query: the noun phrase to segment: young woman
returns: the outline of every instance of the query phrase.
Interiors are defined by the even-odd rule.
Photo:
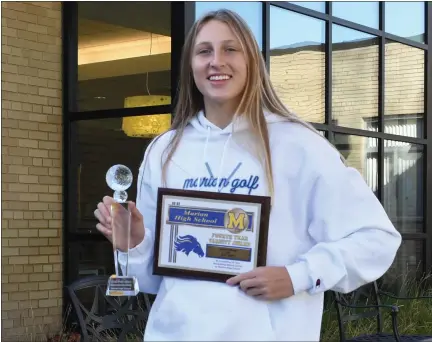
[[[184,45],[178,99],[172,129],[154,140],[146,152],[139,171],[136,208],[132,202],[132,248],[129,261],[130,272],[138,278],[141,291],[157,295],[146,327],[145,340],[152,341],[235,341],[319,341],[324,292],[330,290],[349,292],[382,276],[391,265],[401,242],[401,237],[388,218],[383,208],[357,171],[344,165],[337,151],[311,127],[285,108],[273,89],[257,44],[249,28],[239,16],[227,10],[220,10],[206,15],[195,23]],[[156,276],[152,275],[152,268],[157,191],[158,187],[164,187],[232,193],[272,196],[272,205],[269,230],[267,266],[234,277],[223,283]],[[111,240],[111,220],[108,208],[112,198],[105,197],[94,214],[101,221],[96,227]],[[204,182],[211,176],[218,179],[227,178],[228,182]],[[253,176],[254,182],[240,182]]]

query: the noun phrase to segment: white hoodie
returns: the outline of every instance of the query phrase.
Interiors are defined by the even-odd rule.
[[[288,122],[277,115],[266,113],[269,134],[275,189],[269,227],[267,266],[286,266],[291,277],[295,293],[292,297],[272,302],[260,300],[248,296],[237,287],[232,287],[224,283],[155,276],[152,271],[157,189],[162,186],[161,169],[161,156],[173,132],[168,132],[154,141],[147,151],[139,171],[137,206],[145,219],[145,237],[142,243],[130,251],[129,273],[137,277],[141,292],[158,294],[147,323],[144,341],[319,341],[323,308],[324,291],[330,290],[349,292],[382,276],[391,265],[401,242],[401,237],[392,224],[380,203],[355,169],[344,166],[338,153],[320,136],[298,124]],[[168,168],[166,186],[172,188],[227,192],[239,194],[269,195],[265,173],[253,150],[257,140],[252,138],[246,121],[239,119],[224,129],[215,126],[200,112],[189,124]],[[228,185],[222,188],[212,178],[228,178]],[[119,259],[124,266],[125,260],[123,253]]]

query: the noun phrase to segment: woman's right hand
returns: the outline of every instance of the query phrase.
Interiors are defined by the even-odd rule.
[[[105,196],[102,202],[98,203],[97,208],[94,212],[95,217],[100,221],[96,226],[96,227],[112,244],[114,239],[116,245],[114,247],[122,251],[127,251],[127,242],[124,227],[119,227],[128,214],[125,208],[114,201],[112,197]],[[129,249],[133,248],[143,241],[145,233],[143,217],[137,208],[134,202],[129,201],[128,204],[130,215],[131,224],[130,231],[130,242]],[[113,219],[111,213],[112,209],[112,205],[116,205],[119,207],[113,207],[113,210],[117,210],[117,216]],[[113,230],[115,235],[113,240]]]

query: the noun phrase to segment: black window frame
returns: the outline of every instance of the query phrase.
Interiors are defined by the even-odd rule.
[[[427,51],[432,42],[432,26],[427,18],[432,18],[432,5],[425,1],[425,44],[420,43],[385,32],[385,2],[379,2],[379,30],[332,16],[332,2],[326,2],[326,13],[320,12],[287,2],[262,2],[262,49],[268,71],[270,67],[270,5],[326,21],[326,31],[325,110],[325,123],[311,123],[316,128],[323,132],[330,142],[334,144],[334,134],[338,133],[377,138],[379,142],[378,149],[378,198],[382,201],[384,168],[384,140],[388,139],[424,145],[424,170],[424,233],[402,234],[404,240],[420,240],[424,241],[423,260],[424,271],[432,271],[432,213],[432,175],[432,77],[428,77],[432,71],[432,60]],[[70,279],[69,271],[74,261],[68,258],[69,243],[79,241],[102,241],[106,239],[100,234],[91,234],[73,233],[70,228],[75,222],[76,209],[72,201],[77,184],[69,170],[73,163],[73,150],[76,145],[76,136],[71,128],[73,122],[84,120],[111,118],[168,112],[172,112],[175,99],[180,68],[179,64],[181,52],[186,34],[195,21],[195,2],[171,2],[171,97],[174,101],[169,105],[149,107],[101,110],[81,113],[77,108],[77,90],[78,2],[62,2],[63,70],[63,237],[63,281],[65,285],[76,279]],[[332,24],[336,24],[377,36],[379,40],[379,103],[378,122],[379,132],[375,132],[346,127],[337,126],[332,119],[332,43]],[[425,50],[424,119],[424,137],[418,138],[388,134],[383,132],[384,118],[384,95],[385,45],[386,39]]]

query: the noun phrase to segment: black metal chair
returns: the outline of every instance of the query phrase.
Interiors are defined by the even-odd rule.
[[[146,294],[141,293],[137,296],[125,297],[116,297],[106,296],[106,290],[109,277],[105,276],[92,276],[80,279],[76,281],[67,287],[69,296],[77,316],[80,328],[81,338],[81,342],[94,341],[106,341],[110,339],[121,342],[126,341],[131,341],[131,336],[138,336],[141,342],[151,305],[149,298]]]
[[[362,287],[348,294],[341,294],[333,291],[338,319],[340,342],[375,341],[373,342],[388,341],[404,342],[415,341],[432,341],[432,335],[428,336],[422,335],[400,335],[398,328],[398,313],[404,309],[395,304],[391,305],[381,303],[381,297],[386,296],[393,299],[398,300],[432,299],[432,297],[399,297],[383,291],[379,289],[377,282],[373,282]],[[372,318],[376,319],[377,328],[375,333],[356,336],[349,339],[346,338],[345,323],[356,321],[366,318]],[[391,323],[392,333],[383,333],[383,310],[386,310],[391,316]]]

